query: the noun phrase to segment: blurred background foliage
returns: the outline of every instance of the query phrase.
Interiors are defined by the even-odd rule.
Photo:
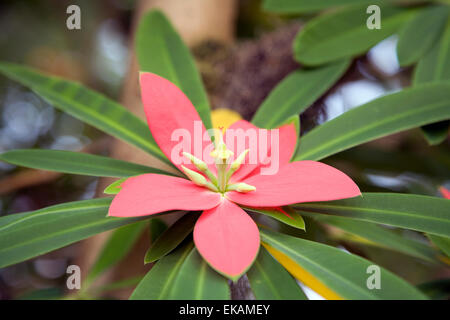
[[[127,68],[131,36],[131,24],[135,1],[113,0],[90,1],[42,0],[3,0],[0,4],[0,60],[22,63],[62,77],[78,81],[115,99],[119,98],[121,84]],[[314,15],[310,14],[281,16],[263,11],[259,0],[243,0],[239,2],[235,30],[237,41],[231,45],[210,41],[197,45],[193,51],[210,97],[213,108],[233,108],[245,118],[249,119],[273,87],[288,74],[299,67],[292,57],[292,43],[297,32]],[[348,173],[364,191],[387,191],[439,196],[438,187],[443,184],[450,188],[450,159],[448,139],[437,146],[429,146],[420,131],[416,129],[393,135],[343,152],[324,160]],[[66,114],[61,113],[29,90],[1,76],[0,81],[0,152],[22,148],[39,148],[83,151],[106,155],[110,139],[99,132]],[[399,66],[395,49],[398,37],[392,36],[379,43],[366,54],[355,59],[342,79],[301,116],[303,134],[316,125],[336,117],[346,111],[378,97],[410,85],[412,68]],[[54,204],[75,200],[93,198],[98,178],[73,175],[64,175],[15,167],[0,162],[0,215],[34,210]],[[64,288],[67,266],[79,253],[75,244],[29,261],[0,270],[0,299],[46,297],[59,296]],[[308,238],[329,242],[373,260],[416,284],[432,279],[450,277],[449,271],[421,260],[378,248],[366,243],[357,241],[341,230],[323,226],[307,217]],[[82,29],[69,31],[66,27],[66,7],[72,3],[81,6]],[[332,235],[332,240],[325,240],[324,232]],[[406,230],[407,236],[418,237],[415,233]]]

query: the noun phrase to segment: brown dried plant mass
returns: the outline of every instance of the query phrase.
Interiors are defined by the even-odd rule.
[[[210,101],[213,108],[228,108],[237,111],[245,119],[249,120],[272,89],[287,75],[300,67],[298,63],[294,61],[292,54],[292,42],[300,27],[300,23],[293,23],[266,34],[258,38],[241,42],[232,47],[227,47],[215,42],[204,42],[194,48],[194,53],[206,87],[210,97]]]

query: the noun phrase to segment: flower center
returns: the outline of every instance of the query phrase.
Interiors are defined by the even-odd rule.
[[[248,151],[248,149],[243,152],[229,165],[229,158],[235,154],[230,150],[229,150],[224,142],[223,137],[222,130],[215,130],[215,149],[211,152],[211,156],[215,159],[215,164],[217,171],[217,176],[212,173],[205,162],[188,153],[183,152],[183,155],[190,160],[193,165],[201,172],[205,174],[208,178],[207,180],[205,176],[195,171],[189,169],[182,165],[181,167],[183,171],[194,184],[207,188],[215,192],[219,192],[223,194],[228,191],[235,191],[245,193],[256,190],[255,187],[242,182],[230,184],[229,181],[234,172],[238,170],[243,162]]]

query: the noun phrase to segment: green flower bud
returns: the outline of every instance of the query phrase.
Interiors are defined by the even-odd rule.
[[[195,165],[197,169],[198,169],[203,172],[207,170],[208,168],[207,164],[203,161],[199,159],[191,154],[186,152],[181,153],[192,162],[191,163]]]
[[[249,149],[247,149],[238,156],[235,161],[233,161],[230,167],[230,170],[234,172],[238,170],[243,162],[245,158],[245,157],[249,151]]]
[[[182,165],[181,167],[183,171],[190,180],[195,184],[199,186],[206,186],[208,182],[205,177],[201,174],[192,170],[189,169]]]
[[[236,183],[238,184],[229,185],[227,189],[227,191],[236,191],[242,193],[246,193],[251,192],[256,190],[256,187],[253,186],[245,183]]]

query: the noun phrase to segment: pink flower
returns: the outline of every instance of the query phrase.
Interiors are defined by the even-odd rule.
[[[447,189],[443,186],[442,185],[439,189],[443,197],[447,199],[450,199],[450,190]]]
[[[254,221],[239,205],[251,207],[268,207],[277,209],[282,206],[303,202],[326,201],[354,197],[360,195],[359,188],[348,176],[333,167],[314,161],[303,161],[289,162],[296,148],[298,134],[294,124],[282,125],[277,131],[257,128],[247,121],[238,121],[227,130],[223,140],[220,133],[216,138],[216,147],[209,141],[199,150],[198,141],[188,141],[185,149],[173,154],[174,148],[179,148],[179,142],[171,135],[178,129],[184,129],[191,137],[196,136],[194,123],[200,123],[201,134],[207,137],[206,131],[195,108],[186,96],[173,83],[152,73],[141,73],[140,80],[142,97],[147,121],[151,132],[156,142],[167,157],[192,180],[156,174],[145,174],[127,179],[123,184],[121,190],[113,200],[109,210],[109,216],[128,217],[149,215],[171,210],[203,211],[194,228],[194,241],[197,249],[210,266],[225,276],[235,280],[248,270],[256,257],[260,246],[259,230]],[[267,151],[253,163],[244,160],[247,156],[247,152],[238,155],[236,150],[229,150],[224,142],[230,129],[259,130],[269,136],[279,134],[279,141],[274,142],[270,139],[258,138],[258,148],[265,147]],[[276,146],[279,151],[278,156],[279,170],[273,175],[263,175],[261,169],[267,168],[266,158],[274,152]],[[179,158],[181,151],[192,161],[185,164],[179,163]],[[200,159],[191,155],[192,150],[196,150],[205,155]],[[207,147],[212,153],[204,152]]]

